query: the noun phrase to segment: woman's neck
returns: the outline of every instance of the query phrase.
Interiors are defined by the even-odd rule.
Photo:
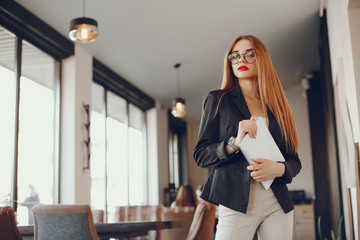
[[[242,80],[238,80],[243,96],[247,98],[255,99],[259,99],[259,91],[258,86],[255,81],[256,80],[240,79]]]

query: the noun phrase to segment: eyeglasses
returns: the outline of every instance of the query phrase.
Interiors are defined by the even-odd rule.
[[[228,55],[228,59],[233,65],[239,63],[241,59],[241,56],[245,56],[244,57],[245,62],[251,64],[255,62],[256,61],[256,57],[254,52],[248,52],[244,54],[234,53],[232,53]]]

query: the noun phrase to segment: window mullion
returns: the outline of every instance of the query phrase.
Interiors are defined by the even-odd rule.
[[[17,193],[18,177],[18,150],[19,128],[19,115],[20,93],[20,84],[21,70],[22,42],[22,38],[16,36],[15,51],[14,73],[15,83],[15,92],[16,90],[15,97],[15,127],[14,148],[14,152],[13,169],[12,190],[11,197],[13,207],[15,212],[17,211],[18,191]]]
[[[143,190],[147,192],[144,192],[145,199],[145,203],[147,206],[149,202],[148,200],[149,196],[148,195],[148,185],[147,187],[148,179],[148,165],[146,160],[147,158],[147,149],[144,151],[143,152],[142,161],[144,165],[144,171],[143,173],[145,177],[144,179],[143,186],[145,186]],[[147,122],[146,118],[146,114],[143,114],[143,119],[142,134],[142,148],[147,145],[147,140],[146,142],[147,137],[146,122]]]
[[[61,62],[56,61],[56,63],[54,67],[54,72],[55,72],[54,76],[56,76],[56,82],[54,106],[55,111],[54,122],[54,128],[55,132],[54,137],[54,155],[53,160],[54,162],[53,179],[54,184],[53,193],[55,203],[60,203],[60,145],[61,135],[60,137],[61,131],[61,124],[60,120],[61,112],[61,108],[60,104],[61,98]]]
[[[108,91],[104,88],[103,87],[104,93],[104,103],[103,108],[104,114],[105,132],[104,130],[105,136],[104,148],[105,154],[105,178],[104,182],[105,186],[105,217],[107,223],[109,221],[108,216],[108,150],[108,146],[107,142],[108,136],[107,137],[108,132],[107,127],[108,107],[107,95]]]
[[[169,132],[169,182],[170,184],[174,184],[175,183],[174,178],[174,149],[173,145],[174,141],[174,134],[171,132]]]
[[[128,183],[127,189],[128,195],[127,193],[128,199],[128,205],[130,205],[130,165],[129,156],[130,158],[129,150],[130,146],[129,141],[130,138],[129,133],[130,121],[129,106],[129,102],[126,102],[126,112],[127,116],[126,117],[126,126],[127,144],[127,152],[126,156],[127,164],[127,185]]]

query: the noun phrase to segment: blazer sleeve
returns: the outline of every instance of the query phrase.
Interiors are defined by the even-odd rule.
[[[197,142],[195,147],[193,156],[196,164],[201,167],[206,168],[216,167],[223,162],[229,160],[229,155],[226,150],[226,141],[219,141],[219,113],[213,118],[213,114],[216,108],[217,102],[217,92],[210,92],[207,97],[204,103],[203,112],[201,120]],[[236,154],[232,154],[231,156]]]
[[[276,181],[287,184],[292,182],[292,180],[300,171],[302,167],[300,160],[297,153],[286,152],[283,154],[286,162],[279,162],[282,163],[285,165],[285,171],[283,176],[282,177],[278,177],[277,176]]]

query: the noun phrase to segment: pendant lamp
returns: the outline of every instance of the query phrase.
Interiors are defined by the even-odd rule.
[[[69,37],[72,41],[76,41],[82,43],[86,43],[93,42],[98,36],[98,25],[97,21],[91,18],[89,18],[85,17],[85,0],[83,0],[83,17],[74,19],[70,22]]]
[[[182,64],[178,63],[173,66],[177,69],[177,85],[178,97],[173,100],[172,113],[173,116],[177,118],[182,118],[185,116],[186,112],[186,108],[185,101],[183,98],[179,97],[180,96],[179,91],[179,69],[181,65]]]

